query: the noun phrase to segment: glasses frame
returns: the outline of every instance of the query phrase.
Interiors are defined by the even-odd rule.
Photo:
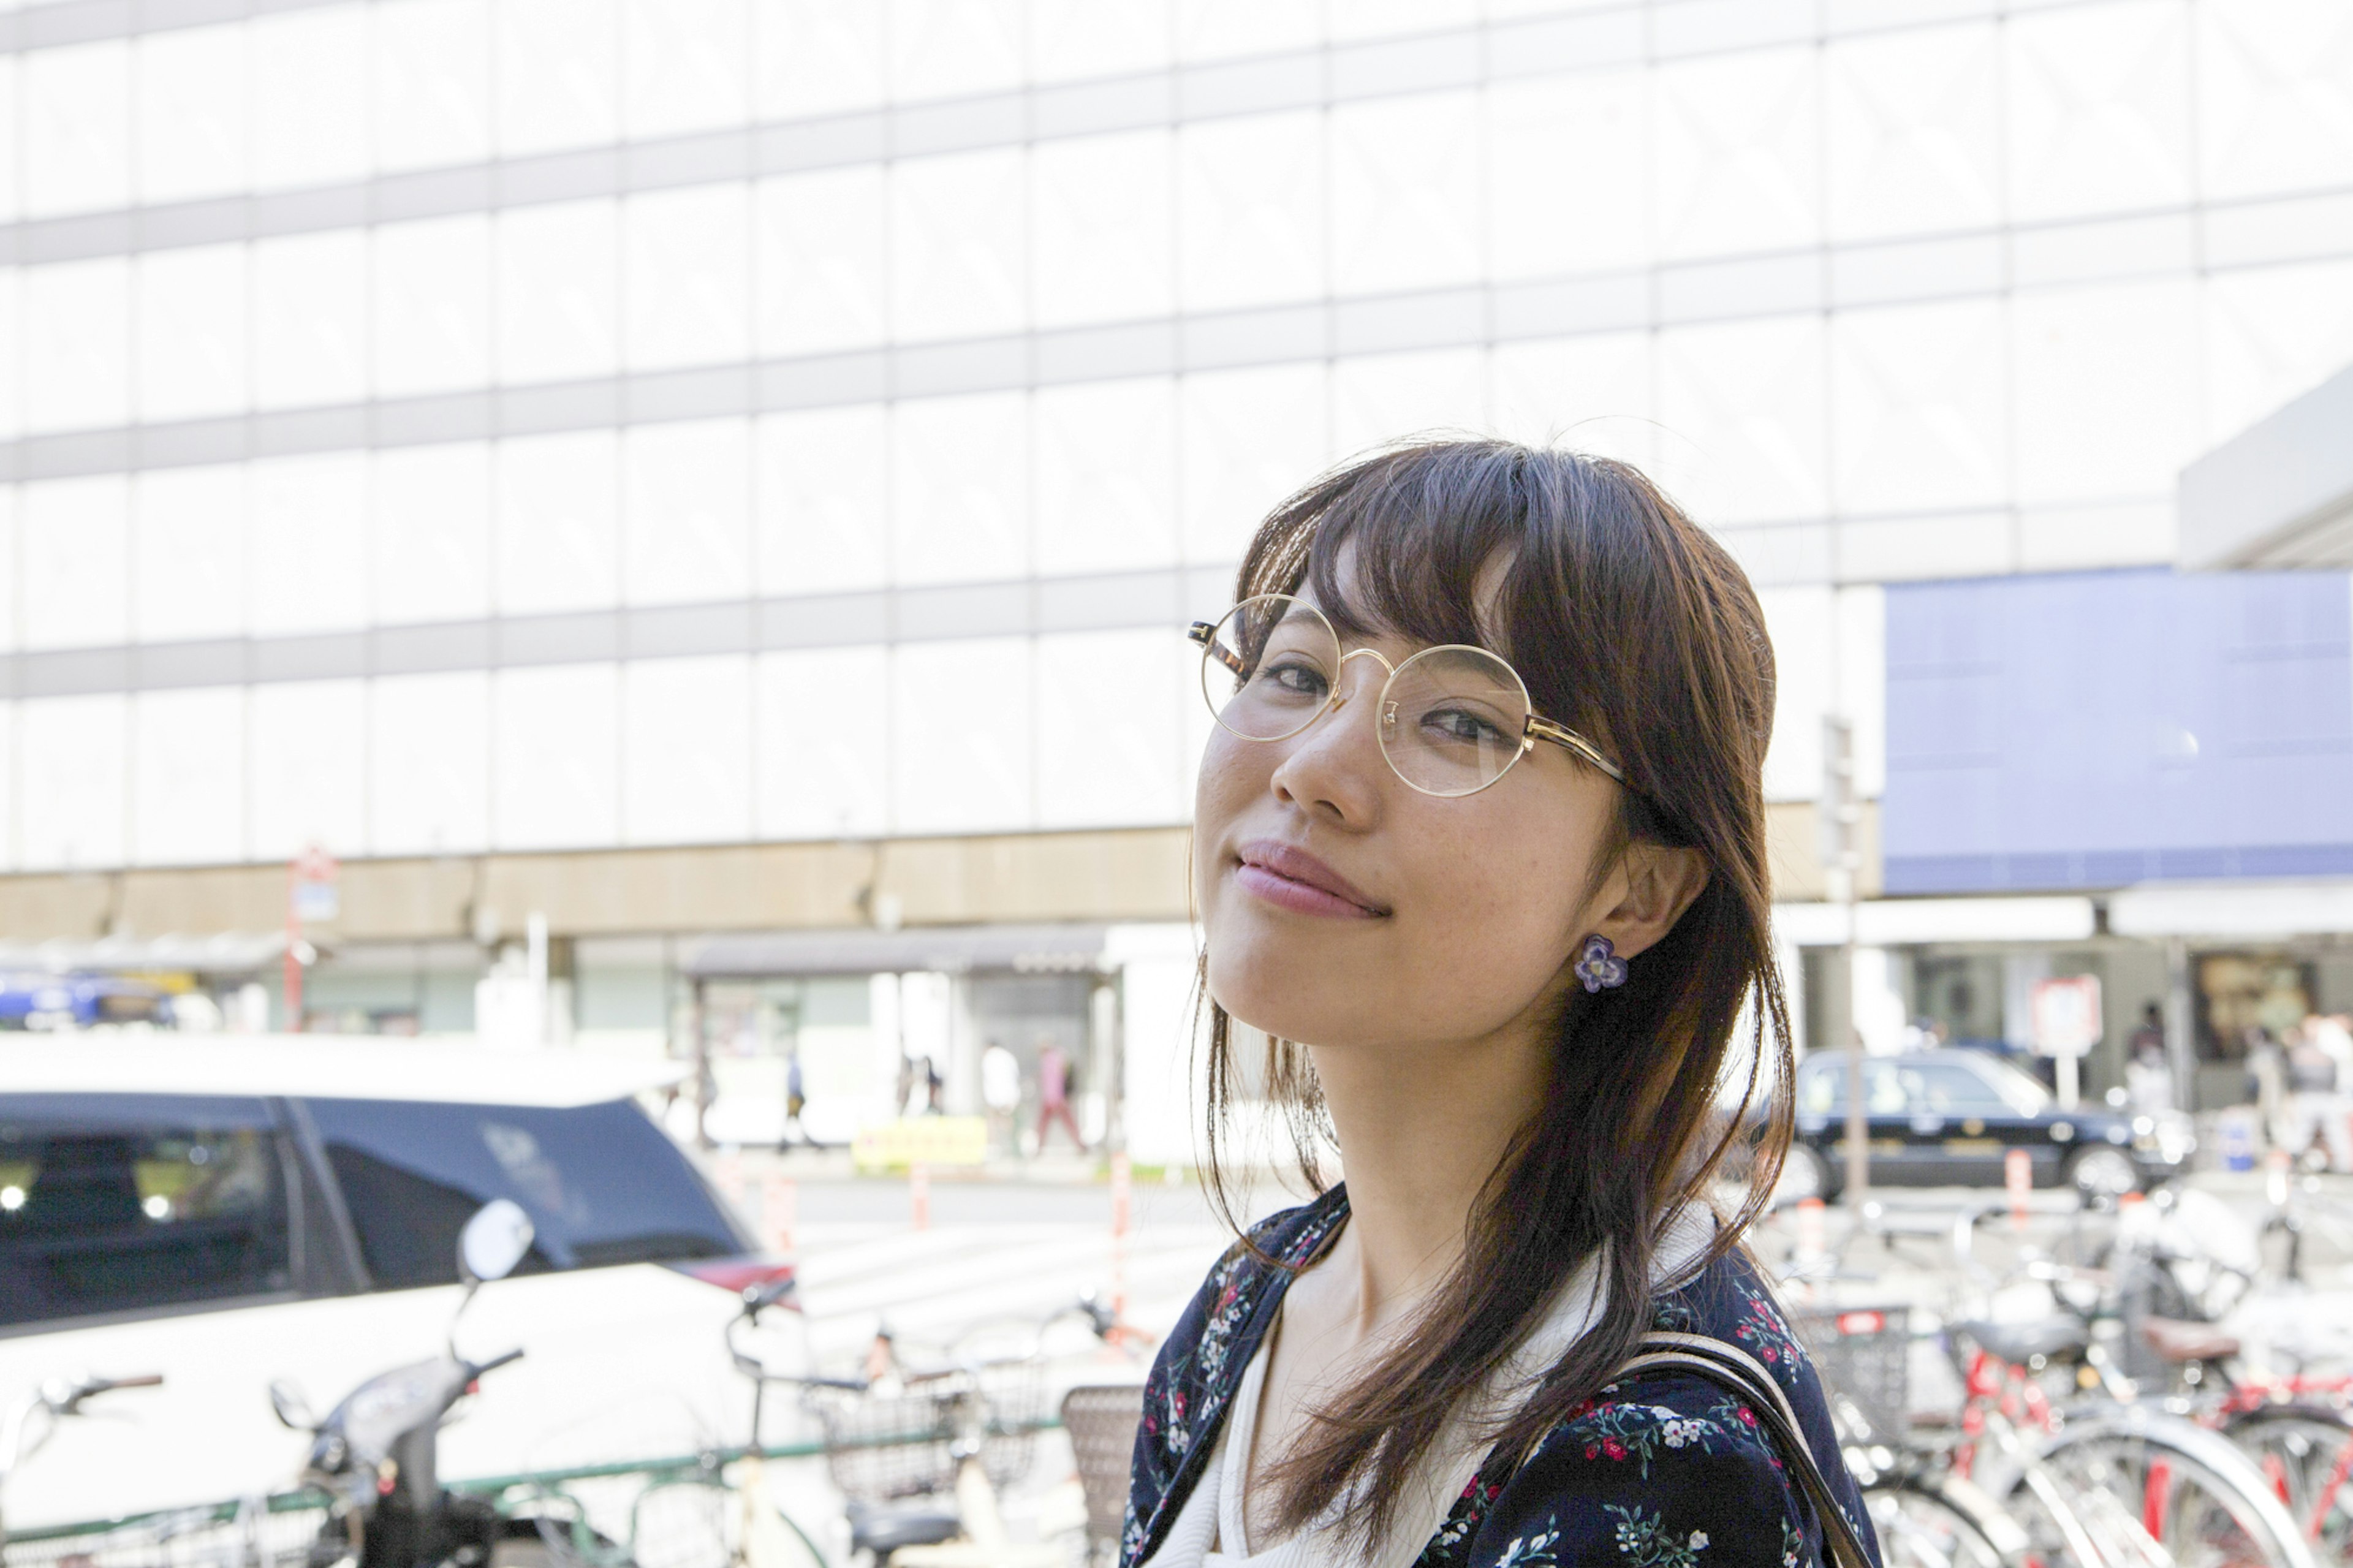
[[[1491,650],[1467,644],[1438,645],[1419,650],[1396,665],[1375,648],[1359,647],[1341,653],[1330,693],[1324,701],[1294,728],[1274,736],[1250,735],[1228,724],[1209,698],[1207,674],[1212,659],[1237,677],[1247,678],[1237,659],[1220,657],[1216,634],[1244,604],[1277,600],[1312,614],[1330,633],[1335,648],[1342,646],[1338,633],[1320,609],[1291,595],[1268,594],[1243,599],[1216,621],[1194,621],[1185,636],[1202,649],[1203,670],[1202,693],[1219,727],[1240,739],[1263,742],[1279,742],[1301,734],[1326,713],[1340,709],[1347,700],[1336,678],[1349,661],[1362,656],[1375,660],[1387,673],[1375,706],[1376,722],[1385,726],[1380,732],[1382,757],[1400,781],[1418,792],[1441,798],[1466,798],[1497,784],[1542,740],[1559,746],[1621,785],[1625,783],[1623,772],[1579,732],[1537,713],[1518,670]],[[1450,652],[1483,654],[1509,673],[1527,711],[1517,750],[1494,775],[1473,788],[1457,793],[1430,789],[1407,776],[1388,752],[1385,724],[1394,722],[1394,706],[1389,696],[1399,676],[1424,658]]]

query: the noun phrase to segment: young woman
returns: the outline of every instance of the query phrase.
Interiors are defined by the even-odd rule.
[[[1773,715],[1772,658],[1757,602],[1740,568],[1639,473],[1620,464],[1493,441],[1409,445],[1356,461],[1294,496],[1264,522],[1241,569],[1235,610],[1194,632],[1217,724],[1199,773],[1194,857],[1211,1017],[1211,1126],[1236,1074],[1237,1021],[1265,1036],[1265,1080],[1294,1113],[1293,1135],[1311,1184],[1319,1139],[1335,1140],[1347,1180],[1259,1226],[1216,1268],[1165,1346],[1145,1391],[1124,1566],[1609,1563],[1669,1568],[1825,1563],[1823,1528],[1748,1402],[1687,1371],[1612,1377],[1651,1329],[1704,1334],[1747,1352],[1777,1378],[1852,1531],[1873,1542],[1807,1359],[1739,1246],[1787,1144],[1788,1023],[1770,952],[1762,766]],[[1726,1081],[1774,1108],[1745,1202],[1723,1215],[1712,1202],[1735,1130],[1718,1104]]]

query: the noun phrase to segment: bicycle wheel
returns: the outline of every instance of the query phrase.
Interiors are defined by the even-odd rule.
[[[1862,1496],[1879,1539],[1884,1568],[2025,1568],[2029,1539],[2018,1524],[1982,1489],[1958,1478],[1893,1477],[1865,1489]]]
[[[2316,1559],[2254,1463],[2227,1441],[2177,1417],[2126,1406],[2071,1423],[2045,1445],[2039,1458],[2042,1470],[2055,1480],[2105,1555],[2124,1552],[2148,1559],[2143,1542],[2156,1545],[2178,1568],[2317,1568]]]
[[[2327,1563],[2353,1565],[2353,1415],[2324,1406],[2288,1405],[2263,1408],[2234,1417],[2223,1428],[2224,1435],[2255,1458],[2316,1553]]]

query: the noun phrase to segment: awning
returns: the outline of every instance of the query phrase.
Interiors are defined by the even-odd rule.
[[[79,972],[147,973],[185,972],[215,975],[253,974],[280,962],[287,940],[281,931],[262,933],[229,932],[198,936],[167,934],[148,938],[113,937],[87,941],[55,941],[35,943],[0,942],[0,969],[65,973]]]
[[[1859,945],[1878,947],[1956,942],[2076,942],[2092,936],[2097,927],[2092,900],[2079,896],[2052,896],[1867,900],[1855,905],[1854,940]],[[1778,939],[1803,947],[1837,946],[1848,939],[1844,905],[1827,903],[1775,905],[1774,928]]]
[[[754,978],[985,970],[1042,972],[1095,969],[1105,949],[1105,925],[1044,924],[923,928],[889,931],[860,930],[708,936],[683,945],[679,962],[681,972],[692,978]]]

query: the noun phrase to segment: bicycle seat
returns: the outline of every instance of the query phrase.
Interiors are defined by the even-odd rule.
[[[852,1502],[846,1512],[851,1525],[853,1552],[871,1552],[879,1563],[902,1548],[936,1544],[955,1539],[962,1533],[962,1523],[955,1512],[921,1504],[880,1508]]]
[[[2209,1323],[2152,1316],[2143,1321],[2143,1338],[2162,1360],[2177,1363],[2202,1361],[2220,1361],[2239,1355],[2241,1340]]]
[[[2052,1359],[2069,1356],[2085,1350],[2091,1342],[2088,1331],[2082,1320],[2070,1316],[2056,1316],[2023,1322],[2010,1323],[1974,1321],[1958,1323],[1957,1327],[1989,1353],[2006,1363],[2021,1365],[2037,1358]]]

